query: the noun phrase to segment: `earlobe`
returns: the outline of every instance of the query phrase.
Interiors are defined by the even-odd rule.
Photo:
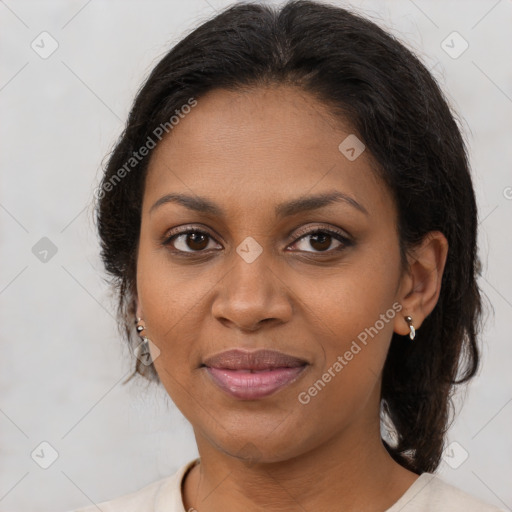
[[[401,290],[402,295],[399,299],[403,307],[402,314],[398,316],[395,322],[395,332],[402,335],[411,335],[410,323],[405,318],[409,316],[415,329],[419,328],[424,319],[431,313],[437,303],[440,294],[442,278],[448,253],[448,242],[444,234],[439,231],[431,231],[424,238],[421,243],[412,250],[408,256],[409,264],[408,272],[404,275]]]
[[[136,306],[136,317],[139,318],[143,319],[144,317],[144,315],[142,307],[139,300],[138,301],[138,297],[135,298]]]

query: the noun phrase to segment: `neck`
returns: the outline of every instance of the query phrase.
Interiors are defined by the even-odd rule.
[[[366,510],[384,511],[393,505],[416,479],[418,475],[407,470],[395,462],[384,447],[380,438],[380,425],[364,429],[364,425],[356,425],[308,452],[279,462],[245,461],[222,452],[196,432],[201,463],[195,467],[185,481],[183,497],[186,510],[193,508],[200,512],[262,511],[305,510],[332,510],[341,509],[347,512]]]

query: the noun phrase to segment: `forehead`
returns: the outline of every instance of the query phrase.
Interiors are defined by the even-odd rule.
[[[154,151],[148,168],[143,209],[146,213],[153,203],[166,193],[181,192],[214,198],[219,202],[253,207],[270,205],[292,198],[334,189],[349,195],[364,204],[370,213],[380,215],[379,210],[389,208],[391,199],[384,185],[372,169],[373,160],[366,149],[354,160],[349,159],[339,146],[349,137],[355,137],[349,124],[333,116],[328,107],[307,93],[295,87],[279,85],[246,89],[242,91],[214,90],[197,99],[197,104],[188,114],[184,114],[169,134],[165,136]]]

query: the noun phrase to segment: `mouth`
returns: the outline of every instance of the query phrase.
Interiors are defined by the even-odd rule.
[[[272,350],[260,350],[253,352],[236,349],[220,353],[206,359],[201,366],[205,369],[215,385],[231,396],[239,399],[252,400],[263,398],[272,394],[297,380],[309,364],[307,361],[284,353]]]

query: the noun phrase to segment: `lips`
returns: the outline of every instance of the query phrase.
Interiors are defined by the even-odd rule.
[[[284,353],[272,350],[260,350],[253,352],[249,352],[238,349],[234,349],[213,356],[208,358],[204,361],[204,365],[211,368],[219,368],[233,370],[253,370],[255,371],[268,370],[279,368],[295,368],[307,364],[307,361]]]
[[[240,399],[251,400],[260,399],[272,394],[295,381],[308,365],[307,361],[284,353],[272,350],[259,350],[255,352],[249,352],[238,349],[224,352],[205,359],[203,365],[214,384],[222,390],[233,397]]]

